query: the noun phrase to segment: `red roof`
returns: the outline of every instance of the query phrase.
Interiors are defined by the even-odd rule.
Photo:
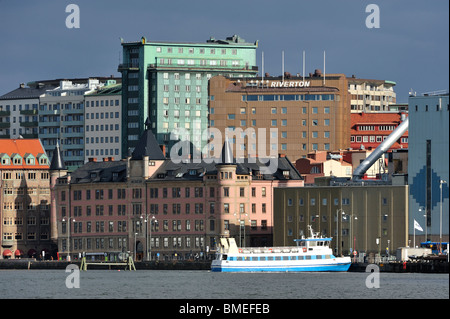
[[[376,113],[351,113],[351,127],[353,130],[355,125],[396,125],[400,124],[402,115],[408,116],[408,113],[394,113],[390,112],[382,113],[374,112]]]
[[[49,165],[49,161],[45,151],[39,139],[0,139],[0,158],[4,158],[4,154],[7,154],[10,158],[10,163],[4,165],[0,159],[0,169],[48,169]],[[19,155],[22,159],[22,163],[18,165],[13,165],[13,156]],[[25,156],[26,157],[30,156],[30,153],[35,159],[35,164],[26,164]],[[46,164],[40,165],[38,156],[43,155],[47,158]]]

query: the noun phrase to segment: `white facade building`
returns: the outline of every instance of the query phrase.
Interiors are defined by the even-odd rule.
[[[122,101],[121,94],[122,85],[117,83],[113,80],[109,80],[103,87],[90,93],[85,95],[85,108],[84,112],[85,118],[85,147],[84,162],[94,159],[100,161],[106,158],[117,161],[121,159],[121,125],[122,121],[121,112]]]

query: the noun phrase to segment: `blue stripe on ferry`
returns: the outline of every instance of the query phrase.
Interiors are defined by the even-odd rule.
[[[348,271],[350,264],[346,263],[346,264],[321,265],[301,266],[287,266],[265,267],[229,267],[231,266],[223,267],[212,267],[210,271],[217,272],[302,272],[325,271]]]

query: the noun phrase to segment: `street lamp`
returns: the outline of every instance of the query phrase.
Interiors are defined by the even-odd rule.
[[[152,235],[152,227],[153,223],[157,223],[155,216],[152,216],[150,219],[150,244],[146,247],[148,247],[147,251],[148,251],[147,259],[151,261],[152,257],[151,256],[151,251]]]
[[[427,217],[425,208],[422,206],[420,206],[418,210],[420,212],[424,211],[426,213],[422,216],[425,218],[425,225],[424,223],[425,229],[425,240],[424,240],[426,243],[427,239]]]
[[[341,211],[341,214],[344,215],[345,215],[345,213],[342,208],[338,208],[336,212],[336,233],[337,237],[336,244],[337,246],[336,250],[336,254],[339,255],[339,245],[340,247],[339,240],[339,222],[338,224],[339,216],[339,211]],[[342,226],[342,220],[341,222],[341,228]]]
[[[244,226],[244,248],[245,246],[245,216],[244,219],[241,219],[241,215],[248,216],[248,214],[247,213],[239,212],[239,220],[238,218],[239,224],[239,243],[241,248],[242,246],[242,237],[241,233],[242,229],[242,226]],[[234,215],[237,219],[237,213],[234,213]]]
[[[66,222],[67,221],[68,227],[68,235],[67,252],[67,260],[70,261],[70,233],[71,227],[70,222],[75,222],[75,219],[68,218],[67,220],[65,219],[67,218],[63,217],[62,222]]]
[[[148,261],[151,260],[151,248],[152,230],[152,226],[153,222],[157,222],[155,216],[153,216],[150,218],[150,222],[149,223],[149,218],[150,214],[146,214],[145,217],[144,222],[146,223],[145,233],[146,239],[146,258],[144,258]],[[150,243],[149,245],[148,238],[148,227],[150,224]],[[143,219],[144,217],[145,216],[140,216],[141,219]]]
[[[442,208],[443,196],[442,192],[443,188],[442,186],[444,183],[447,184],[447,182],[443,180],[440,180],[440,246],[439,250],[441,254],[442,252]],[[448,249],[448,243],[447,245],[447,251]],[[448,255],[448,250],[447,253]]]
[[[135,238],[134,243],[134,260],[137,261],[137,253],[136,240],[136,236],[139,234],[136,232],[133,234],[135,235],[134,238],[135,236],[134,240]]]

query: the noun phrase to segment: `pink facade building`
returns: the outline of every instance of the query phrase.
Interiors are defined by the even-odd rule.
[[[54,192],[56,204],[54,213],[58,228],[58,242],[59,256],[64,259],[69,255],[75,259],[83,254],[116,260],[128,252],[134,254],[137,260],[205,258],[213,254],[220,237],[227,236],[235,237],[239,246],[267,246],[272,244],[274,207],[273,209],[273,188],[278,187],[303,187],[303,181],[296,169],[286,157],[277,158],[277,171],[273,174],[261,174],[261,163],[247,160],[237,161],[231,156],[222,156],[221,160],[209,164],[202,160],[199,164],[189,160],[178,163],[166,158],[152,133],[146,129],[132,155],[125,160],[119,161],[105,160],[101,162],[90,161],[71,174],[60,177],[54,183]],[[51,171],[60,174],[63,170],[56,169]]]

